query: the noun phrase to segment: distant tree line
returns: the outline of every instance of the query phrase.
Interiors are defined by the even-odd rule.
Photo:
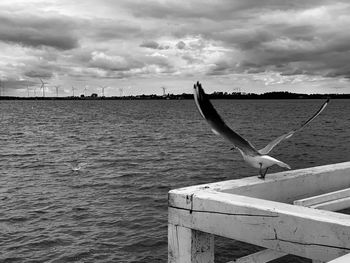
[[[214,92],[208,95],[210,99],[323,99],[327,98],[342,99],[350,99],[350,94],[305,94],[286,92],[280,91],[282,92],[269,92],[261,94],[249,93],[235,92],[231,93],[225,92]],[[182,94],[175,94],[159,95],[153,94],[149,95],[141,94],[143,95],[122,96],[100,97],[96,94],[93,96],[84,96],[54,97],[24,97],[4,96],[0,96],[0,100],[64,100],[180,100],[193,99],[193,94],[184,93]]]

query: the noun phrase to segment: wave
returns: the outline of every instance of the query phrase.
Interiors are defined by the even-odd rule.
[[[65,101],[38,101],[35,105],[38,114],[28,115],[23,124],[15,121],[0,127],[0,144],[1,148],[0,159],[1,208],[0,221],[2,232],[0,262],[78,262],[165,262],[167,255],[167,193],[169,189],[248,176],[257,173],[243,163],[238,153],[230,151],[224,140],[212,134],[197,112],[193,103],[186,101],[170,104],[164,102],[120,101],[81,101],[77,102]],[[330,107],[303,132],[294,136],[273,152],[273,156],[284,160],[294,168],[300,168],[348,160],[350,155],[348,124],[350,108],[348,101],[335,100],[332,104],[339,107]],[[232,101],[215,101],[219,111],[225,113],[225,120],[247,138],[262,138],[252,143],[265,144],[264,133],[268,137],[281,134],[300,120],[298,113],[306,111],[310,103],[284,100],[280,102],[236,101],[232,111]],[[24,110],[31,110],[32,102],[22,102],[21,106],[4,113],[13,116],[14,121],[21,119]],[[73,173],[63,163],[72,160],[83,160],[89,164],[77,173]],[[219,247],[220,253],[231,249],[228,245]],[[259,125],[262,114],[271,114]],[[239,250],[246,251],[250,249],[238,244]],[[281,111],[288,113],[288,121],[281,115]],[[26,126],[25,131],[17,127]],[[263,105],[264,111],[259,111]]]

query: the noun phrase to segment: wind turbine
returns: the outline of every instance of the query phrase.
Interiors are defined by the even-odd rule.
[[[49,84],[45,82],[42,82],[44,81],[40,78],[39,78],[42,84],[40,88],[43,90],[43,97],[45,97],[45,84]]]
[[[73,85],[72,87],[72,91],[73,97],[75,96],[74,93],[75,89]]]
[[[34,97],[36,97],[36,87],[34,87]]]
[[[55,86],[56,90],[56,97],[58,97],[58,91],[60,87],[60,85],[57,85]]]
[[[240,87],[236,87],[232,89],[234,90],[232,91],[236,91],[236,93],[240,93],[241,92],[241,88]]]
[[[100,86],[102,94],[102,97],[106,96],[104,94],[104,89],[108,86]]]
[[[0,78],[0,96],[5,96],[5,84]]]
[[[27,85],[27,97],[29,97],[29,85]]]
[[[166,87],[162,86],[161,88],[163,91],[163,97],[167,96],[166,95],[165,92],[166,94]]]
[[[124,96],[123,95],[123,87],[120,87],[119,89],[120,97]]]
[[[85,86],[84,91],[84,96],[86,96],[87,86]]]

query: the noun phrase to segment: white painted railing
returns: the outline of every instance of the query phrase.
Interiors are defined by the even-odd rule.
[[[350,187],[350,162],[336,164],[271,174],[264,180],[258,179],[257,176],[240,179],[176,189],[169,192],[168,257],[168,263],[214,263],[214,235],[225,237],[264,247],[266,250],[232,261],[243,263],[253,262],[260,263],[267,262],[287,254],[292,254],[312,259],[316,262],[349,263],[350,254],[350,215],[324,210],[338,210],[349,206],[349,190],[343,190]]]

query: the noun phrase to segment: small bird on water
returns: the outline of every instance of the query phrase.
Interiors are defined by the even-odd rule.
[[[194,86],[194,97],[196,105],[201,115],[208,123],[215,134],[223,136],[228,141],[233,144],[233,149],[237,149],[241,154],[245,162],[251,166],[259,169],[259,178],[264,179],[269,167],[276,165],[288,169],[292,169],[289,165],[272,157],[267,154],[280,142],[291,137],[295,132],[299,131],[319,115],[324,110],[330,100],[325,101],[319,110],[299,127],[291,131],[280,136],[268,144],[263,149],[258,150],[247,140],[227,126],[215,109],[209,100],[200,83],[198,81]]]
[[[83,167],[87,165],[87,163],[80,163],[76,161],[73,161],[69,163],[65,163],[66,165],[70,167],[73,172],[77,172],[81,170]]]

